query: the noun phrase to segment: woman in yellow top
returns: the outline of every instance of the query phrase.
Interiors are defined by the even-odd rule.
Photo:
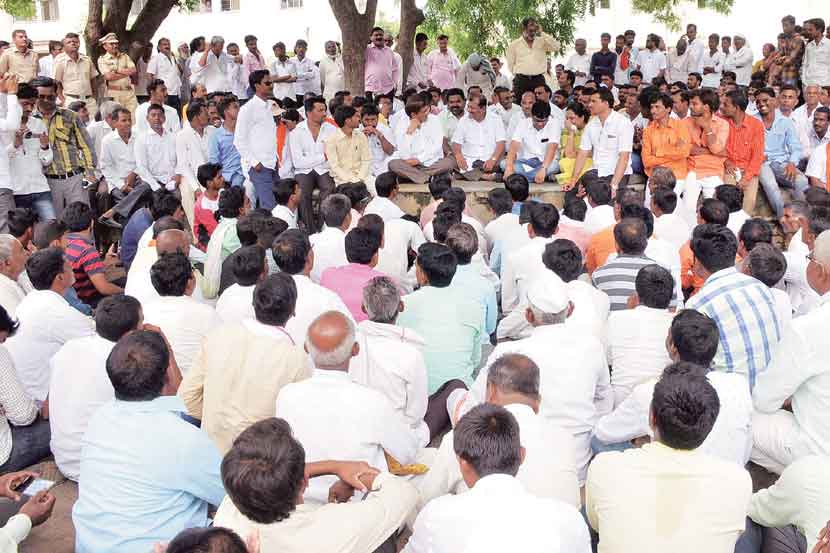
[[[561,172],[556,176],[559,184],[570,182],[580,144],[582,133],[590,118],[590,113],[586,107],[579,103],[573,102],[567,106],[564,126],[560,142],[561,157],[559,163]],[[589,158],[586,162],[580,177],[591,168],[593,161]]]

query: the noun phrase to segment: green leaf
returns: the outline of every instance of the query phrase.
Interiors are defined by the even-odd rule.
[[[0,10],[7,12],[15,18],[19,20],[33,20],[36,14],[34,0],[0,0]]]

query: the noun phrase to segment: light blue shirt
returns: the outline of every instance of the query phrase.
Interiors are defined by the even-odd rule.
[[[222,165],[222,174],[226,181],[230,184],[234,182],[234,175],[240,175],[244,180],[244,176],[241,165],[241,157],[234,143],[234,134],[230,132],[222,126],[215,131],[209,138],[208,151],[208,162],[213,163],[217,163]]]
[[[767,130],[765,124],[765,154],[769,162],[789,163],[798,164],[801,158],[802,147],[798,135],[796,128],[792,120],[783,116],[776,110],[772,127]],[[763,122],[763,120],[760,115],[755,116]]]
[[[77,553],[149,553],[156,542],[169,542],[183,529],[206,526],[208,503],[219,505],[225,494],[220,474],[221,455],[206,433],[183,420],[179,415],[186,410],[181,400],[173,395],[148,401],[129,402],[114,400],[102,406],[93,416],[84,437],[80,466],[79,497],[73,509]]]
[[[475,266],[468,264],[458,266],[450,287],[456,289],[460,294],[464,294],[478,302],[481,306],[485,332],[481,335],[482,343],[490,343],[490,336],[496,329],[498,314],[498,310],[496,293],[493,283],[484,278]]]
[[[478,302],[468,297],[460,297],[456,288],[452,286],[441,288],[427,286],[403,297],[404,309],[398,317],[397,325],[415,330],[424,340],[426,344],[423,352],[428,374],[428,394],[432,394],[448,381],[455,379],[461,380],[469,386],[472,382],[472,373],[479,363],[481,355],[481,339],[484,323],[480,306]]]

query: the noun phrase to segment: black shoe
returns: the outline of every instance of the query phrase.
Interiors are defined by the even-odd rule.
[[[102,216],[98,218],[98,222],[102,224],[111,228],[122,229],[123,225],[119,223],[110,217]]]

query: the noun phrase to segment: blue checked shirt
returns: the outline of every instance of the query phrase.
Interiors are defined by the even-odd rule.
[[[776,346],[781,338],[782,328],[776,314],[775,301],[768,287],[752,277],[747,276],[732,267],[711,274],[699,292],[688,301],[687,308],[697,310],[711,317],[718,325],[720,341],[712,369],[743,374],[748,378],[750,389],[754,387],[758,375],[766,370]]]

